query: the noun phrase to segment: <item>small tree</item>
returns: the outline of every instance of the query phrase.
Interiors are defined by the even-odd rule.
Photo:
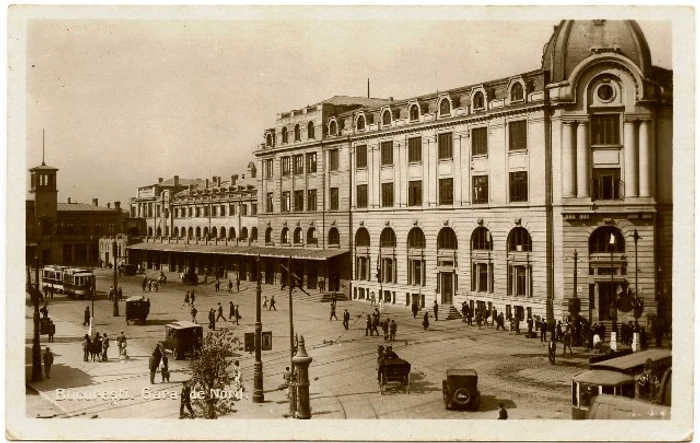
[[[228,370],[232,362],[228,357],[232,357],[233,349],[233,344],[236,337],[232,331],[225,329],[209,332],[205,338],[197,356],[191,361],[190,366],[192,373],[192,390],[195,395],[192,402],[197,414],[209,419],[215,419],[218,415],[233,412],[234,398],[230,394],[234,392],[230,389],[233,379]]]

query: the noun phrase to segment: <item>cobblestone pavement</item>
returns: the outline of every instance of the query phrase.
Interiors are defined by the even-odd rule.
[[[382,337],[366,337],[364,329],[366,314],[375,309],[362,301],[339,301],[337,309],[338,317],[347,308],[351,314],[350,330],[344,331],[341,321],[329,321],[329,306],[315,291],[309,296],[297,291],[294,296],[294,325],[296,333],[304,336],[308,353],[314,359],[310,369],[312,415],[316,418],[495,418],[499,403],[503,402],[511,418],[570,418],[570,378],[587,367],[587,355],[581,352],[565,358],[560,356],[554,366],[548,362],[545,343],[488,327],[470,327],[458,320],[432,322],[427,333],[420,324],[423,315],[414,320],[410,309],[400,306],[385,306],[384,314],[397,322],[399,328],[393,351],[412,364],[410,392],[381,395],[376,380],[376,347],[385,343]],[[158,417],[177,417],[179,400],[154,400],[135,406],[84,405],[84,412],[59,404],[52,395],[55,388],[90,389],[129,387],[130,392],[138,392],[148,386],[147,358],[156,343],[164,338],[164,324],[176,320],[190,319],[189,308],[183,305],[185,291],[193,288],[173,281],[176,274],[169,274],[169,283],[156,292],[143,292],[140,286],[142,276],[123,277],[118,281],[126,296],[145,295],[151,299],[151,312],[147,325],[125,325],[124,304],[120,303],[121,317],[112,318],[112,307],[105,294],[112,282],[110,272],[98,269],[98,296],[95,302],[96,329],[114,339],[121,329],[125,330],[134,359],[126,363],[83,363],[79,341],[88,328],[82,327],[84,309],[90,302],[58,296],[49,301],[49,315],[57,320],[57,338],[52,347],[58,353],[52,379],[35,384],[49,406],[63,408],[63,416],[80,415]],[[263,310],[263,330],[273,332],[273,350],[262,353],[266,403],[256,406],[249,398],[237,402],[237,412],[229,418],[280,418],[288,411],[284,394],[276,389],[289,362],[289,314],[287,291],[264,284],[262,295],[275,296],[277,311]],[[241,282],[241,293],[215,292],[211,279],[208,286],[199,285],[195,289],[199,323],[205,322],[208,310],[221,302],[227,319],[229,300],[239,305],[243,317],[239,325],[220,321],[216,326],[234,329],[242,340],[244,332],[253,332],[255,287],[253,282]],[[447,368],[472,368],[477,369],[482,400],[480,411],[446,411],[442,400],[441,385]],[[237,358],[241,361],[249,394],[252,389],[254,356],[241,350]],[[187,362],[176,362],[172,387],[156,385],[159,390],[180,390],[176,382],[187,377]],[[27,308],[26,344],[29,353],[31,342],[31,310]],[[28,401],[27,416],[36,416],[41,407]],[[42,336],[42,350],[45,346],[46,336]],[[110,351],[116,356],[115,346]]]

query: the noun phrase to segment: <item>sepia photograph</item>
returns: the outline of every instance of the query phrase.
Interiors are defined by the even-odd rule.
[[[321,440],[325,441],[566,440],[686,441],[693,437],[694,315],[695,12],[691,7],[279,6],[14,6],[8,8],[8,142],[6,214],[6,436],[14,440]]]

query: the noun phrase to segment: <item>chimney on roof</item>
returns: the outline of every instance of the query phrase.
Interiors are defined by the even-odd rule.
[[[163,182],[163,178],[158,178],[158,183],[162,183]]]
[[[107,208],[110,209],[111,207],[111,203],[109,202],[107,202]]]
[[[121,210],[120,205],[120,201],[115,201],[114,203],[114,207],[115,211],[119,211],[118,212]]]
[[[174,186],[177,187],[179,186],[179,177],[178,175],[174,175]]]
[[[188,193],[191,194],[192,192],[192,184],[189,184],[188,187]]]
[[[67,203],[70,204],[71,203],[71,199],[69,196],[67,199]]]
[[[232,175],[231,174],[230,181],[230,186],[234,186],[235,185],[238,178],[238,175],[236,174]]]
[[[390,101],[394,101],[394,98],[390,96],[389,99]]]
[[[217,187],[221,187],[221,178],[222,177],[218,176],[216,178]]]
[[[99,206],[98,203],[98,198],[93,198],[92,201],[92,205],[95,206]]]
[[[209,188],[209,179],[207,179],[209,178],[205,179],[205,189]]]

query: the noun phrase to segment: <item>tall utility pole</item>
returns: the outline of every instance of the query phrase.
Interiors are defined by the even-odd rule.
[[[115,237],[112,243],[113,267],[113,286],[114,290],[113,303],[113,316],[118,318],[119,314],[119,309],[117,293],[118,286],[117,267],[118,266],[117,261],[117,242]]]
[[[255,306],[255,311],[256,319],[255,323],[254,342],[255,357],[254,368],[254,384],[252,400],[255,403],[264,403],[263,380],[261,353],[261,336],[262,332],[261,311],[261,299],[262,291],[260,277],[260,257],[259,253],[256,260],[257,266],[257,276]]]
[[[293,287],[292,264],[292,258],[290,254],[287,264],[287,279],[289,295],[289,313],[290,335],[290,367],[293,375],[295,374],[294,359],[294,340],[293,307]],[[293,385],[290,389],[290,416],[294,417],[296,410],[296,393]]]
[[[32,381],[37,382],[42,381],[41,350],[40,339],[40,323],[39,302],[40,294],[39,277],[40,257],[41,251],[39,242],[37,242],[35,261],[35,288],[29,288],[33,305],[33,333],[32,356]]]

